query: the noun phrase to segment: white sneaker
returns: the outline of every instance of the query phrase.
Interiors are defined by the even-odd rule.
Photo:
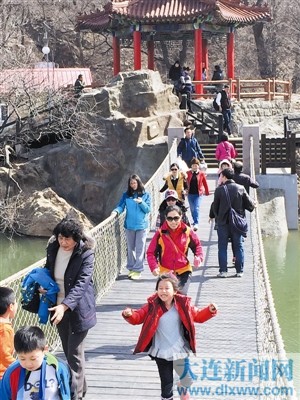
[[[236,272],[236,277],[241,277],[239,278],[243,277],[243,273],[241,272],[237,273]]]
[[[198,230],[198,227],[195,223],[193,226],[193,230],[196,231]]]
[[[220,272],[217,276],[217,277],[222,278],[227,278],[227,272]]]

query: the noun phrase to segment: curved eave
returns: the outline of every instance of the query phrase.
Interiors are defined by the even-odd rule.
[[[112,19],[112,16],[104,11],[100,12],[98,12],[87,15],[83,15],[78,17],[77,19],[77,23],[75,29],[77,31],[89,30],[95,32],[99,32],[104,30],[110,27]]]
[[[271,19],[270,12],[267,8],[253,7],[240,6],[236,5],[232,5],[228,2],[220,2],[222,1],[216,3],[217,7],[216,13],[216,17],[221,23],[232,24],[253,24],[259,21],[270,21]]]

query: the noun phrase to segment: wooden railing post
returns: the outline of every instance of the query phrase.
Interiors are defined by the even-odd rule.
[[[272,88],[272,91],[271,100],[274,100],[275,99],[276,89],[276,80],[274,77],[272,80],[272,86],[271,84]]]
[[[296,136],[294,132],[293,134],[289,135],[291,136],[287,139],[289,142],[290,160],[291,166],[291,174],[296,174]]]
[[[240,101],[241,99],[241,91],[240,82],[240,78],[237,78],[237,82],[236,80],[237,84],[236,88],[237,96],[237,101]]]
[[[266,174],[266,134],[262,134],[261,137],[261,172],[262,174]]]

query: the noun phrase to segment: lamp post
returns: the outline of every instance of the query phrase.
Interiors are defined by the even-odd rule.
[[[48,40],[46,32],[45,33],[45,37],[46,35],[47,42],[45,46],[44,45],[42,49],[42,53],[43,53],[45,57],[46,55],[47,70],[47,74],[48,86],[50,86],[50,82],[49,69],[49,58],[50,48],[48,46]]]
[[[48,91],[48,96],[47,103],[49,115],[49,121],[51,121],[50,101],[50,94],[51,96],[50,90],[51,90],[50,86],[50,82],[49,63],[49,57],[50,49],[48,45],[48,29],[50,29],[46,23],[44,21],[44,38],[43,36],[44,41],[44,45],[42,49],[42,52],[46,58],[47,70]]]

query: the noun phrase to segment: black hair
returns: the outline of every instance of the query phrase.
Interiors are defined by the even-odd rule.
[[[11,288],[7,287],[0,287],[0,316],[1,316],[6,313],[7,310],[10,305],[15,303],[16,301],[16,297],[14,292]]]
[[[185,127],[184,132],[185,134],[187,130],[192,130],[193,131],[195,129],[193,125],[189,125]]]
[[[27,353],[31,352],[35,350],[44,350],[46,346],[46,339],[43,331],[39,327],[35,326],[26,326],[21,328],[15,333],[14,340],[14,346],[16,353]]]
[[[236,162],[233,164],[234,172],[238,174],[240,174],[241,173],[243,169],[243,165],[242,162],[238,162],[240,161]]]
[[[60,234],[65,237],[70,238],[68,237],[72,237],[73,240],[78,243],[82,240],[83,236],[83,226],[81,222],[72,218],[65,218],[57,224],[53,231],[53,233],[56,237],[57,240],[58,238],[59,233]]]
[[[81,74],[79,74],[78,77],[78,79],[84,76]]]
[[[144,189],[144,185],[141,180],[139,176],[135,174],[133,174],[128,178],[128,182],[127,195],[131,197],[134,193],[135,191],[131,188],[130,183],[131,180],[136,180],[138,184],[137,191],[136,191],[139,196],[143,195],[145,191]]]
[[[179,171],[179,165],[177,163],[173,163],[170,165],[170,169],[174,167],[176,167]]]
[[[176,205],[171,205],[173,206],[168,206],[165,211],[165,214],[167,217],[168,213],[169,213],[173,211],[176,211],[181,217],[182,215],[182,211],[180,207]]]
[[[179,289],[179,282],[177,278],[174,273],[170,272],[171,273],[167,273],[160,275],[158,279],[157,278],[156,286],[155,290],[157,291],[158,290],[158,286],[161,281],[165,280],[169,281],[172,285],[175,292],[177,292]]]
[[[219,142],[228,141],[228,135],[226,134],[222,134],[220,140],[221,141]]]
[[[234,170],[231,168],[224,168],[226,169],[222,170],[220,174],[227,178],[228,179],[233,179],[234,175]]]

